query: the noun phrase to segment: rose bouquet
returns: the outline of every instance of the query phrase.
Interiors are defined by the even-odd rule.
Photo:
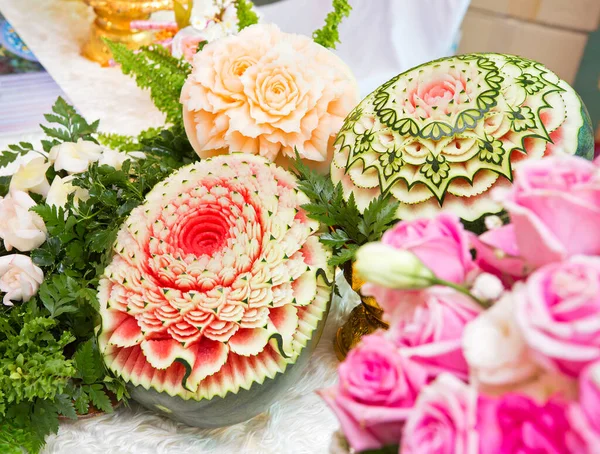
[[[362,292],[377,297],[391,329],[367,336],[339,367],[339,384],[320,393],[338,417],[349,446],[357,452],[372,450],[407,453],[597,453],[600,448],[600,298],[600,243],[595,231],[599,221],[600,169],[597,164],[575,157],[556,157],[521,164],[513,187],[494,194],[508,214],[504,217],[486,219],[489,230],[478,236],[466,231],[455,216],[443,213],[434,218],[401,222],[384,234],[381,242],[365,245],[357,252],[356,268],[368,282]]]

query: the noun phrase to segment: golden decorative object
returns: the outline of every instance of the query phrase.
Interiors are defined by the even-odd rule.
[[[344,275],[353,290],[360,294],[361,303],[352,310],[347,321],[338,330],[334,342],[334,349],[339,360],[344,360],[349,350],[356,346],[364,335],[369,334],[380,328],[385,329],[389,328],[388,324],[382,320],[383,312],[373,297],[364,296],[360,293],[360,289],[365,282],[358,277],[352,266],[348,263],[344,270]]]
[[[103,66],[107,66],[112,57],[111,52],[103,41],[103,38],[126,45],[128,48],[135,49],[145,45],[150,45],[153,40],[152,32],[148,30],[131,30],[131,22],[138,20],[148,20],[153,12],[173,8],[173,0],[83,0],[88,4],[93,7],[96,17],[92,27],[90,36],[83,48],[82,53],[86,58],[98,62]]]

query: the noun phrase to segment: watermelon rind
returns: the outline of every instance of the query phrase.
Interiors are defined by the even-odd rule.
[[[409,70],[389,80],[365,98],[348,116],[336,139],[331,171],[332,181],[341,183],[346,198],[353,193],[360,211],[364,210],[372,200],[381,194],[391,194],[400,204],[396,215],[400,220],[434,215],[443,209],[454,212],[466,221],[474,221],[486,214],[499,212],[502,206],[490,196],[493,188],[509,186],[514,176],[514,165],[522,159],[534,159],[556,154],[567,154],[591,158],[593,153],[593,138],[591,122],[582,101],[573,88],[538,62],[510,55],[488,53],[463,55],[439,59]]]
[[[102,322],[98,330],[98,344],[108,370],[127,381],[133,398],[148,408],[196,427],[219,427],[247,419],[264,410],[291,381],[288,376],[300,373],[323,328],[331,299],[333,269],[328,264],[332,252],[318,240],[319,223],[307,217],[301,206],[309,200],[297,187],[296,177],[262,157],[239,153],[220,156],[183,167],[151,190],[144,203],[133,210],[117,235],[113,257],[99,283],[98,294]],[[231,405],[244,402],[244,411],[232,412]]]

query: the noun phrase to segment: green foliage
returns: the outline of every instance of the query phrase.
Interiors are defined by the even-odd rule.
[[[259,17],[253,9],[252,3],[246,0],[236,0],[235,5],[237,13],[238,21],[238,28],[240,31],[245,28],[251,25],[258,23]]]
[[[308,196],[311,202],[303,206],[309,217],[318,221],[329,230],[320,236],[321,242],[332,248],[333,254],[330,264],[334,266],[340,266],[353,259],[356,249],[367,242],[378,241],[382,235],[396,220],[395,214],[399,204],[388,194],[379,196],[373,200],[362,214],[357,207],[353,193],[345,200],[341,184],[334,185],[329,177],[320,174],[307,167],[297,154],[295,164],[296,174],[299,179],[298,187]]]
[[[32,144],[24,142],[20,142],[17,146],[17,144],[9,145],[8,148],[12,151],[3,151],[0,157],[0,168],[4,167],[13,162],[20,156],[24,155],[28,153],[33,150]]]
[[[325,24],[321,29],[317,30],[313,33],[313,38],[315,42],[325,47],[335,49],[336,43],[340,42],[339,35],[339,26],[345,17],[348,17],[352,9],[347,0],[333,0],[333,10],[326,17]]]
[[[73,107],[67,104],[60,96],[52,108],[53,114],[49,114],[43,115],[47,122],[56,125],[56,127],[52,127],[41,125],[42,129],[48,138],[52,139],[47,143],[53,145],[58,143],[67,142],[75,142],[79,139],[96,142],[93,135],[97,130],[99,122],[98,120],[90,124],[80,115],[76,111]],[[50,145],[44,145],[45,151],[50,151],[46,148]]]
[[[97,293],[98,282],[111,257],[112,249],[119,227],[133,209],[141,203],[152,187],[179,167],[197,158],[180,123],[167,130],[147,130],[135,139],[122,136],[103,136],[102,140],[124,151],[140,150],[146,152],[146,159],[127,160],[120,170],[94,163],[87,171],[76,175],[72,183],[89,191],[89,200],[76,202],[72,193],[63,209],[49,206],[40,201],[33,209],[44,221],[48,234],[46,243],[30,252],[31,259],[44,271],[45,278],[36,296],[26,303],[16,303],[14,307],[0,306],[0,453],[22,452],[21,447],[35,454],[43,446],[45,435],[57,431],[59,415],[74,419],[77,414],[86,414],[92,406],[103,411],[112,411],[111,400],[124,401],[128,396],[124,382],[110,375],[105,367],[93,332],[100,320]],[[62,141],[96,140],[97,122],[89,124],[70,107],[60,99],[46,119],[51,123],[43,129],[48,137],[44,142],[45,152]],[[10,152],[20,156],[34,149],[28,143],[10,146]],[[0,180],[0,193],[10,186],[10,176]],[[0,244],[0,256],[8,254]],[[56,173],[48,173],[50,183]],[[7,163],[12,157],[1,156]]]
[[[144,47],[134,52],[122,44],[105,40],[113,55],[114,60],[121,65],[122,73],[133,76],[139,88],[149,89],[152,100],[158,109],[166,114],[167,122],[175,125],[182,124],[182,110],[179,98],[184,83],[191,70],[191,66],[185,61],[171,56],[167,50],[160,46]]]

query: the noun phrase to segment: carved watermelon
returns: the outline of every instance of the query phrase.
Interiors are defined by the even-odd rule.
[[[557,153],[577,154],[591,159],[593,155],[593,134],[590,119],[580,98],[569,85],[539,63],[514,56],[495,54],[473,54],[441,59],[417,67],[395,77],[366,97],[350,114],[336,139],[331,175],[334,182],[342,181],[346,196],[353,192],[361,209],[382,192],[389,193],[400,202],[397,218],[406,219],[433,215],[443,207],[471,222],[486,213],[498,212],[502,208],[490,198],[491,189],[511,184],[514,164],[521,159],[541,157]]]
[[[147,407],[194,426],[217,427],[242,421],[264,411],[309,356],[311,339],[318,340],[328,309],[332,271],[327,264],[329,255],[315,235],[320,225],[307,217],[301,206],[309,201],[296,187],[295,176],[263,158],[245,154],[231,154],[209,159],[180,169],[150,192],[144,204],[134,209],[118,234],[113,259],[100,283],[99,292],[102,321],[98,342],[108,368],[131,384],[132,397]]]

